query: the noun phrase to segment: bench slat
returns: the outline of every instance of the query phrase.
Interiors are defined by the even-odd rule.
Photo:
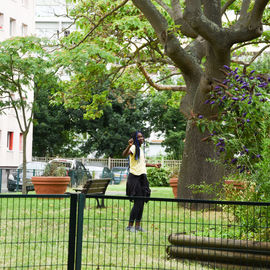
[[[102,179],[91,179],[87,180],[85,184],[81,187],[74,188],[74,189],[76,192],[80,192],[86,194],[105,194],[107,188],[111,179],[109,178],[106,178]]]

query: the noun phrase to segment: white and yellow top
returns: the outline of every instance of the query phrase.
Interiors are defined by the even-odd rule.
[[[130,149],[130,152],[133,154],[130,154],[130,173],[134,174],[132,175],[137,175],[146,174],[146,164],[145,160],[144,153],[141,147],[140,148],[140,158],[137,160],[135,160],[135,155],[136,149],[135,145],[132,145]]]

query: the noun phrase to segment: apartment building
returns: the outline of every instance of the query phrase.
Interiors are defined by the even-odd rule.
[[[14,36],[27,36],[35,33],[35,23],[34,18],[35,0],[0,0],[0,42]],[[23,144],[22,137],[17,121],[14,110],[12,109],[7,109],[4,114],[0,114],[0,169],[2,169],[2,188],[6,188],[6,176],[11,168],[15,168],[23,161],[22,144]],[[32,157],[32,127],[27,140],[27,161],[31,161]],[[29,101],[31,102],[34,97],[29,97]]]
[[[40,37],[44,37],[52,39],[57,39],[61,37],[69,35],[75,28],[72,24],[73,21],[69,18],[68,19],[67,13],[68,5],[65,0],[36,0],[35,23],[36,35]]]

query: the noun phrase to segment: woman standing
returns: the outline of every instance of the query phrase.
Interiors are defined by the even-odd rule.
[[[136,131],[128,142],[128,146],[123,152],[123,156],[125,157],[129,156],[130,162],[130,170],[127,181],[126,190],[126,196],[132,196],[150,197],[151,189],[150,191],[149,184],[146,174],[146,167],[153,167],[160,168],[161,164],[147,164],[145,161],[144,153],[141,146],[144,142],[144,138],[141,132]],[[140,226],[145,200],[143,199],[134,199],[134,204],[131,211],[127,231],[133,232],[138,231],[144,232],[145,230]],[[135,221],[135,227],[133,226]]]

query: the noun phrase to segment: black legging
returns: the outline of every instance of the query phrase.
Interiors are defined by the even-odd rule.
[[[144,206],[144,199],[134,199],[134,204],[130,214],[129,222],[132,223],[135,221],[139,222],[139,220],[140,222],[142,217]]]
[[[127,181],[126,191],[126,195],[134,197],[140,196],[138,197],[150,197],[151,189],[150,191],[149,184],[146,174],[138,175],[134,175],[131,173],[129,173]],[[140,222],[140,221],[142,217],[144,207],[144,203],[148,201],[147,199],[137,199],[133,199],[134,203],[130,215],[129,222],[132,223],[135,221]]]

